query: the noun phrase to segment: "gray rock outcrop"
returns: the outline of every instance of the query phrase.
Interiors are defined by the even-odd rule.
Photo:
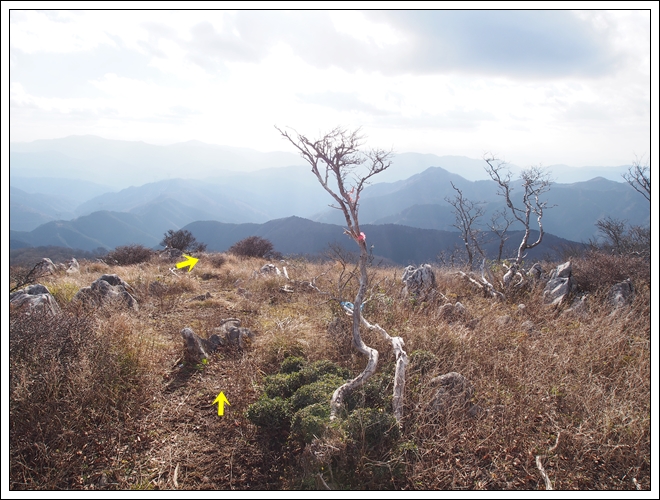
[[[88,287],[81,288],[72,299],[85,305],[98,306],[114,302],[121,304],[130,309],[138,311],[138,302],[131,294],[132,288],[124,281],[115,274],[105,274],[96,280]]]
[[[442,306],[438,309],[438,317],[443,320],[449,323],[456,321],[465,321],[469,319],[469,314],[467,310],[460,302],[456,302],[456,304],[447,303]]]
[[[633,303],[635,291],[631,281],[629,278],[612,286],[609,292],[608,297],[609,302],[615,309]]]
[[[434,272],[429,264],[425,264],[417,268],[408,265],[405,269],[401,279],[404,284],[404,288],[403,292],[404,296],[409,296],[419,298],[423,300],[432,296],[436,285],[436,280]]]
[[[241,349],[245,348],[246,341],[250,342],[254,339],[255,335],[250,329],[241,326],[241,320],[234,318],[221,320],[221,326],[217,327],[213,329],[214,335],[222,339],[221,343],[224,345],[232,345],[240,347]]]
[[[215,352],[220,346],[235,346],[244,348],[248,339],[251,341],[255,336],[253,332],[247,328],[241,327],[241,320],[234,318],[230,318],[221,321],[221,326],[213,329],[213,333],[207,340],[199,336],[188,326],[180,331],[185,343],[185,351],[184,356],[187,362],[194,364],[202,363],[204,359],[208,359],[211,353]]]
[[[575,280],[572,276],[572,271],[571,262],[569,261],[560,265],[550,273],[550,277],[543,292],[543,297],[544,303],[552,305],[559,305],[575,290],[576,286]]]
[[[10,309],[24,312],[28,314],[35,312],[43,312],[55,315],[60,314],[60,308],[56,301],[45,286],[40,284],[33,284],[10,294]]]
[[[80,272],[80,268],[77,260],[78,259],[72,258],[66,271],[67,274],[79,274]]]

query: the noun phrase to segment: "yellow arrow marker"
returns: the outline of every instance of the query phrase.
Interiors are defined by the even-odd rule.
[[[230,405],[226,397],[222,391],[221,391],[212,404],[218,404],[218,415],[223,417],[224,413],[224,404]]]
[[[177,263],[176,266],[178,268],[182,268],[188,266],[190,267],[188,271],[189,273],[198,261],[199,259],[183,254],[183,256],[186,260],[182,262]]]

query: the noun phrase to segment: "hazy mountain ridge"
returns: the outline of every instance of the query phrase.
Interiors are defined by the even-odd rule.
[[[72,136],[62,139],[12,145],[10,179],[10,229],[29,233],[46,223],[91,215],[103,211],[130,213],[139,217],[132,222],[145,241],[158,240],[166,229],[178,229],[194,221],[213,220],[228,223],[260,223],[296,216],[324,223],[344,224],[340,211],[329,208],[332,200],[300,157],[289,153],[262,153],[247,149],[214,145],[193,141],[165,146],[157,146],[139,142],[112,141],[92,136]],[[456,196],[451,183],[463,191],[465,198],[480,204],[486,213],[481,222],[484,229],[494,211],[504,206],[493,180],[470,180],[464,177],[487,176],[483,161],[454,156],[439,157],[427,154],[404,153],[394,156],[394,165],[377,176],[377,182],[365,187],[360,202],[361,224],[397,224],[424,229],[453,230],[454,216],[445,198]],[[632,224],[649,225],[650,211],[645,200],[626,183],[601,177],[574,183],[554,183],[546,197],[552,209],[546,210],[543,222],[547,232],[574,241],[586,241],[597,235],[596,220],[607,216],[625,219]],[[69,220],[72,224],[60,226],[74,232],[56,237],[53,228],[35,232],[40,236],[21,236],[22,241],[37,239],[43,244],[58,244],[47,240],[46,235],[70,241],[79,241],[111,248],[115,240],[79,234],[75,220]],[[105,180],[128,182],[134,184],[120,190],[84,179],[63,179],[52,176],[72,170],[82,170],[92,177],[100,172]],[[156,163],[160,165],[158,175],[214,173],[202,179],[175,177],[140,184],[140,178],[157,175],[147,168]],[[22,177],[25,158],[51,177],[45,178]],[[241,161],[242,168],[257,168],[269,163],[273,167],[242,172],[223,170],[212,166],[226,160],[225,166]],[[514,196],[521,196],[520,180],[513,181]],[[429,162],[447,166],[428,167]],[[608,171],[594,167],[591,171]]]
[[[39,140],[27,143],[10,143],[10,165],[12,176],[35,177],[69,177],[107,184],[119,189],[170,178],[189,178],[202,179],[208,177],[230,175],[234,172],[243,172],[291,166],[307,166],[306,162],[296,153],[279,151],[273,152],[262,152],[250,149],[209,144],[198,141],[190,141],[163,146],[134,141],[111,140],[91,135],[85,135],[46,140]],[[451,155],[443,156],[411,152],[394,153],[392,166],[378,175],[378,182],[393,182],[404,179],[421,172],[431,166],[442,168],[472,181],[490,179],[483,168],[483,160]],[[604,167],[569,167],[565,165],[549,165],[548,168],[557,182],[577,182],[599,176],[621,182],[621,174],[627,171],[628,166]],[[521,167],[511,164],[512,171],[518,172]]]

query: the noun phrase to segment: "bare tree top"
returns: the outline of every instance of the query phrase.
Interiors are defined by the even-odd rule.
[[[651,189],[650,168],[648,163],[642,164],[642,160],[636,159],[633,164],[629,169],[627,173],[622,174],[622,176],[632,187],[646,198],[650,203],[651,195]]]
[[[340,127],[336,127],[318,139],[311,139],[293,129],[283,130],[276,126],[275,128],[298,149],[301,155],[311,166],[314,173],[322,186],[333,198],[337,204],[332,207],[343,210],[350,232],[357,239],[360,235],[358,217],[359,196],[371,177],[390,167],[393,152],[380,149],[362,150],[365,138],[361,133],[360,128],[350,131]]]

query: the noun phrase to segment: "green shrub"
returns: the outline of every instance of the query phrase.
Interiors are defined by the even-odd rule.
[[[349,394],[346,399],[346,407],[349,412],[357,408],[366,407],[384,409],[391,406],[392,396],[392,374],[385,370],[377,373],[368,379],[366,383]]]
[[[306,443],[310,443],[315,437],[321,437],[324,433],[326,428],[329,423],[330,409],[329,402],[322,402],[307,406],[295,412],[291,420],[291,430],[293,435],[297,438]]]
[[[346,421],[346,428],[349,435],[352,439],[365,445],[370,448],[383,447],[388,447],[394,442],[398,440],[400,436],[399,426],[394,416],[381,409],[369,408],[358,408],[349,415]]]
[[[303,374],[300,372],[295,372],[290,374],[280,373],[266,377],[264,390],[266,395],[271,398],[279,397],[282,398],[288,398],[302,386],[304,382]]]
[[[281,364],[280,373],[286,374],[301,371],[305,365],[305,361],[303,357],[290,356],[285,359]]]
[[[246,413],[246,417],[254,424],[260,427],[268,429],[279,429],[288,427],[289,421],[289,403],[280,397],[272,398],[263,395],[260,399],[248,407]]]
[[[329,402],[335,390],[346,381],[342,378],[332,374],[326,374],[316,381],[302,386],[295,392],[291,398],[292,411],[296,411],[305,407],[316,403]]]
[[[335,375],[339,377],[347,379],[349,377],[349,373],[347,369],[343,368],[328,360],[321,360],[304,367],[302,371],[305,377],[305,383],[311,383],[325,375]]]

